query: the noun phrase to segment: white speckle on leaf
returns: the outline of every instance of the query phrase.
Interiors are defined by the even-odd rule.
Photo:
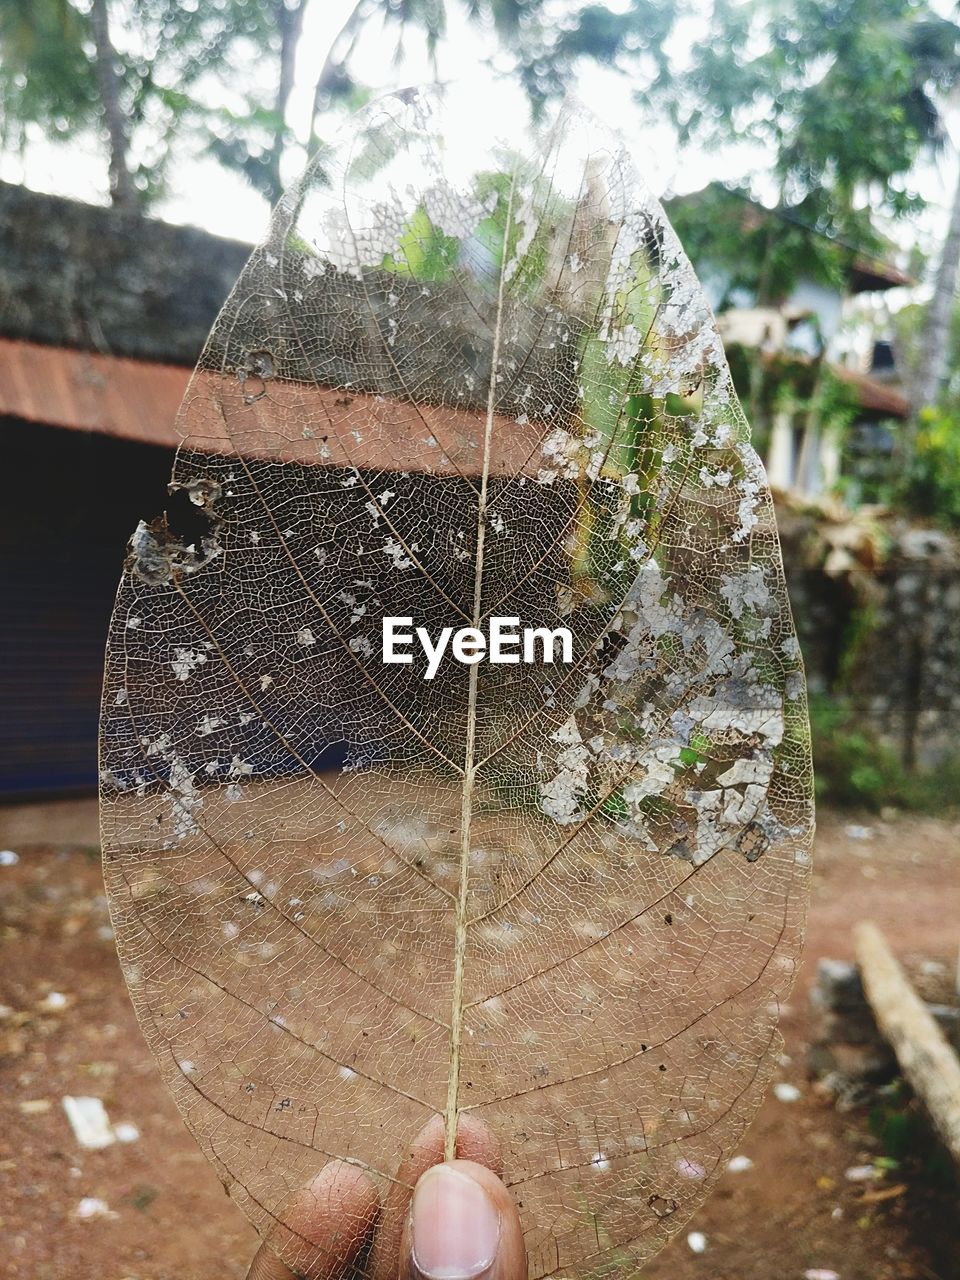
[[[196,789],[193,780],[194,775],[176,754],[169,756],[170,771],[169,781],[174,833],[179,840],[198,831],[198,827],[193,815],[203,806],[203,799]]]
[[[700,468],[699,477],[701,482],[706,487],[715,487],[727,488],[730,484],[733,478],[732,472],[728,469],[722,469],[712,472],[705,466]]]
[[[412,567],[413,560],[409,557],[401,543],[389,536],[382,547],[383,553],[391,559],[394,568],[405,569]]]
[[[205,653],[178,647],[175,651],[175,657],[170,663],[178,680],[184,682],[188,679],[194,669],[206,663],[208,659]]]
[[[581,801],[586,792],[588,784],[590,752],[583,743],[574,717],[570,717],[551,737],[551,741],[560,744],[561,748],[556,757],[559,772],[547,782],[540,784],[541,808],[545,814],[561,824],[568,824],[577,820],[580,814]]]
[[[742,784],[758,784],[764,786],[770,781],[773,771],[773,761],[762,759],[748,759],[740,758],[727,770],[717,777],[717,781],[721,786],[730,787]]]
[[[762,566],[754,565],[744,572],[726,575],[721,579],[720,594],[727,600],[731,614],[736,620],[741,617],[745,609],[753,609],[762,612],[772,604],[772,597],[767,585],[765,571]]]

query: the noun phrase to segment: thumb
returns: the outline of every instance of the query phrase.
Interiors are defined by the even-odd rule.
[[[479,1163],[462,1159],[431,1166],[417,1181],[402,1241],[400,1280],[523,1280],[528,1273],[518,1212],[505,1186],[495,1174]]]

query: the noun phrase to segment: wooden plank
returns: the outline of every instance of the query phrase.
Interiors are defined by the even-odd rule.
[[[923,1102],[942,1140],[956,1162],[960,1165],[960,1061],[915,991],[878,928],[870,922],[862,922],[854,928],[854,941],[864,989],[881,1031],[894,1049],[903,1074]]]

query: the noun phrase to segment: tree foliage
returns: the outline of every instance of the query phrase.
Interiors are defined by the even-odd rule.
[[[908,0],[801,0],[786,7],[773,0],[752,0],[747,4],[716,0],[709,25],[691,50],[691,68],[671,85],[671,105],[683,139],[723,140],[734,136],[759,140],[773,151],[779,188],[786,204],[811,204],[820,223],[847,234],[862,229],[864,207],[881,205],[897,216],[916,210],[920,201],[909,185],[909,173],[923,150],[942,144],[941,97],[960,81],[960,28],[926,4]]]
[[[115,72],[117,109],[126,127],[118,131],[104,94],[104,54],[94,39],[89,4],[82,0],[6,0],[0,8],[0,118],[7,145],[24,145],[31,124],[53,136],[68,139],[94,127],[102,131],[111,155],[111,170],[128,170],[143,205],[162,193],[174,150],[207,149],[224,165],[240,172],[272,203],[282,191],[281,166],[285,149],[294,139],[288,112],[294,65],[301,51],[304,16],[312,0],[145,0],[95,0],[108,15],[113,47],[105,53]],[[454,11],[496,34],[509,72],[523,83],[535,114],[566,90],[581,58],[635,70],[643,58],[652,77],[664,66],[663,43],[675,20],[677,7],[664,0],[634,0],[617,14],[602,5],[571,2],[560,12],[545,0],[358,0],[316,69],[310,149],[316,149],[324,112],[339,104],[358,104],[368,93],[354,71],[354,56],[363,34],[380,25],[395,33],[397,60],[415,39],[424,41],[441,75],[441,44]]]
[[[204,106],[200,83],[213,70],[229,78],[240,74],[244,58],[258,51],[270,52],[277,41],[270,6],[251,0],[202,0],[188,5],[165,0],[134,4],[133,0],[111,0],[108,7],[119,108],[124,118],[126,154],[121,157],[144,204],[163,193],[174,145],[204,137],[215,141],[222,111]],[[0,110],[5,141],[25,146],[28,126],[37,125],[57,138],[70,139],[92,128],[106,131],[105,106],[90,8],[64,0],[7,0],[0,8]]]
[[[729,297],[746,290],[761,305],[774,305],[788,295],[802,276],[844,290],[849,269],[859,252],[880,248],[879,239],[866,221],[859,228],[856,246],[831,234],[829,219],[819,216],[818,201],[807,199],[769,211],[751,200],[745,188],[712,184],[696,193],[667,201],[667,210],[692,261],[722,266],[729,274],[721,310]]]
[[[944,115],[947,98],[960,84],[960,26],[925,0],[799,0],[786,7],[777,0],[716,0],[702,38],[694,42],[684,75],[668,77],[665,90],[681,139],[715,143],[736,138],[758,140],[772,157],[780,210],[802,211],[811,229],[869,248],[876,213],[902,217],[918,211],[923,202],[910,183],[918,159],[939,153],[945,140]],[[922,357],[907,389],[915,416],[936,399],[948,362],[950,308],[960,273],[960,189],[959,185],[923,325]]]
[[[27,123],[35,123],[64,139],[92,123],[98,109],[99,97],[94,79],[90,74],[89,56],[85,47],[92,41],[88,16],[77,11],[67,0],[7,0],[0,8],[0,113],[5,141],[22,144]]]

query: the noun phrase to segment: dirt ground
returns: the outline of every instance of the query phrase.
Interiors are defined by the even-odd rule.
[[[138,1031],[116,960],[99,867],[93,802],[81,801],[0,810],[0,847],[19,857],[0,856],[0,1239],[0,1275],[46,1280],[239,1280],[255,1248],[254,1232],[231,1203],[181,1123]],[[718,1190],[676,1242],[644,1270],[650,1280],[915,1280],[956,1280],[960,1275],[960,1234],[955,1193],[935,1186],[910,1158],[868,1182],[846,1176],[883,1154],[864,1107],[841,1111],[807,1079],[808,990],[819,957],[851,958],[851,924],[864,917],[876,919],[901,957],[911,964],[955,963],[960,892],[960,824],[931,819],[859,820],[828,814],[821,817],[806,958],[801,978],[782,1023],[786,1050],[776,1080],[796,1086],[800,1096],[790,1103],[770,1093],[742,1148],[750,1167],[726,1174]],[[119,1141],[98,1151],[79,1148],[61,1106],[64,1094],[102,1097],[112,1124],[135,1126]]]

